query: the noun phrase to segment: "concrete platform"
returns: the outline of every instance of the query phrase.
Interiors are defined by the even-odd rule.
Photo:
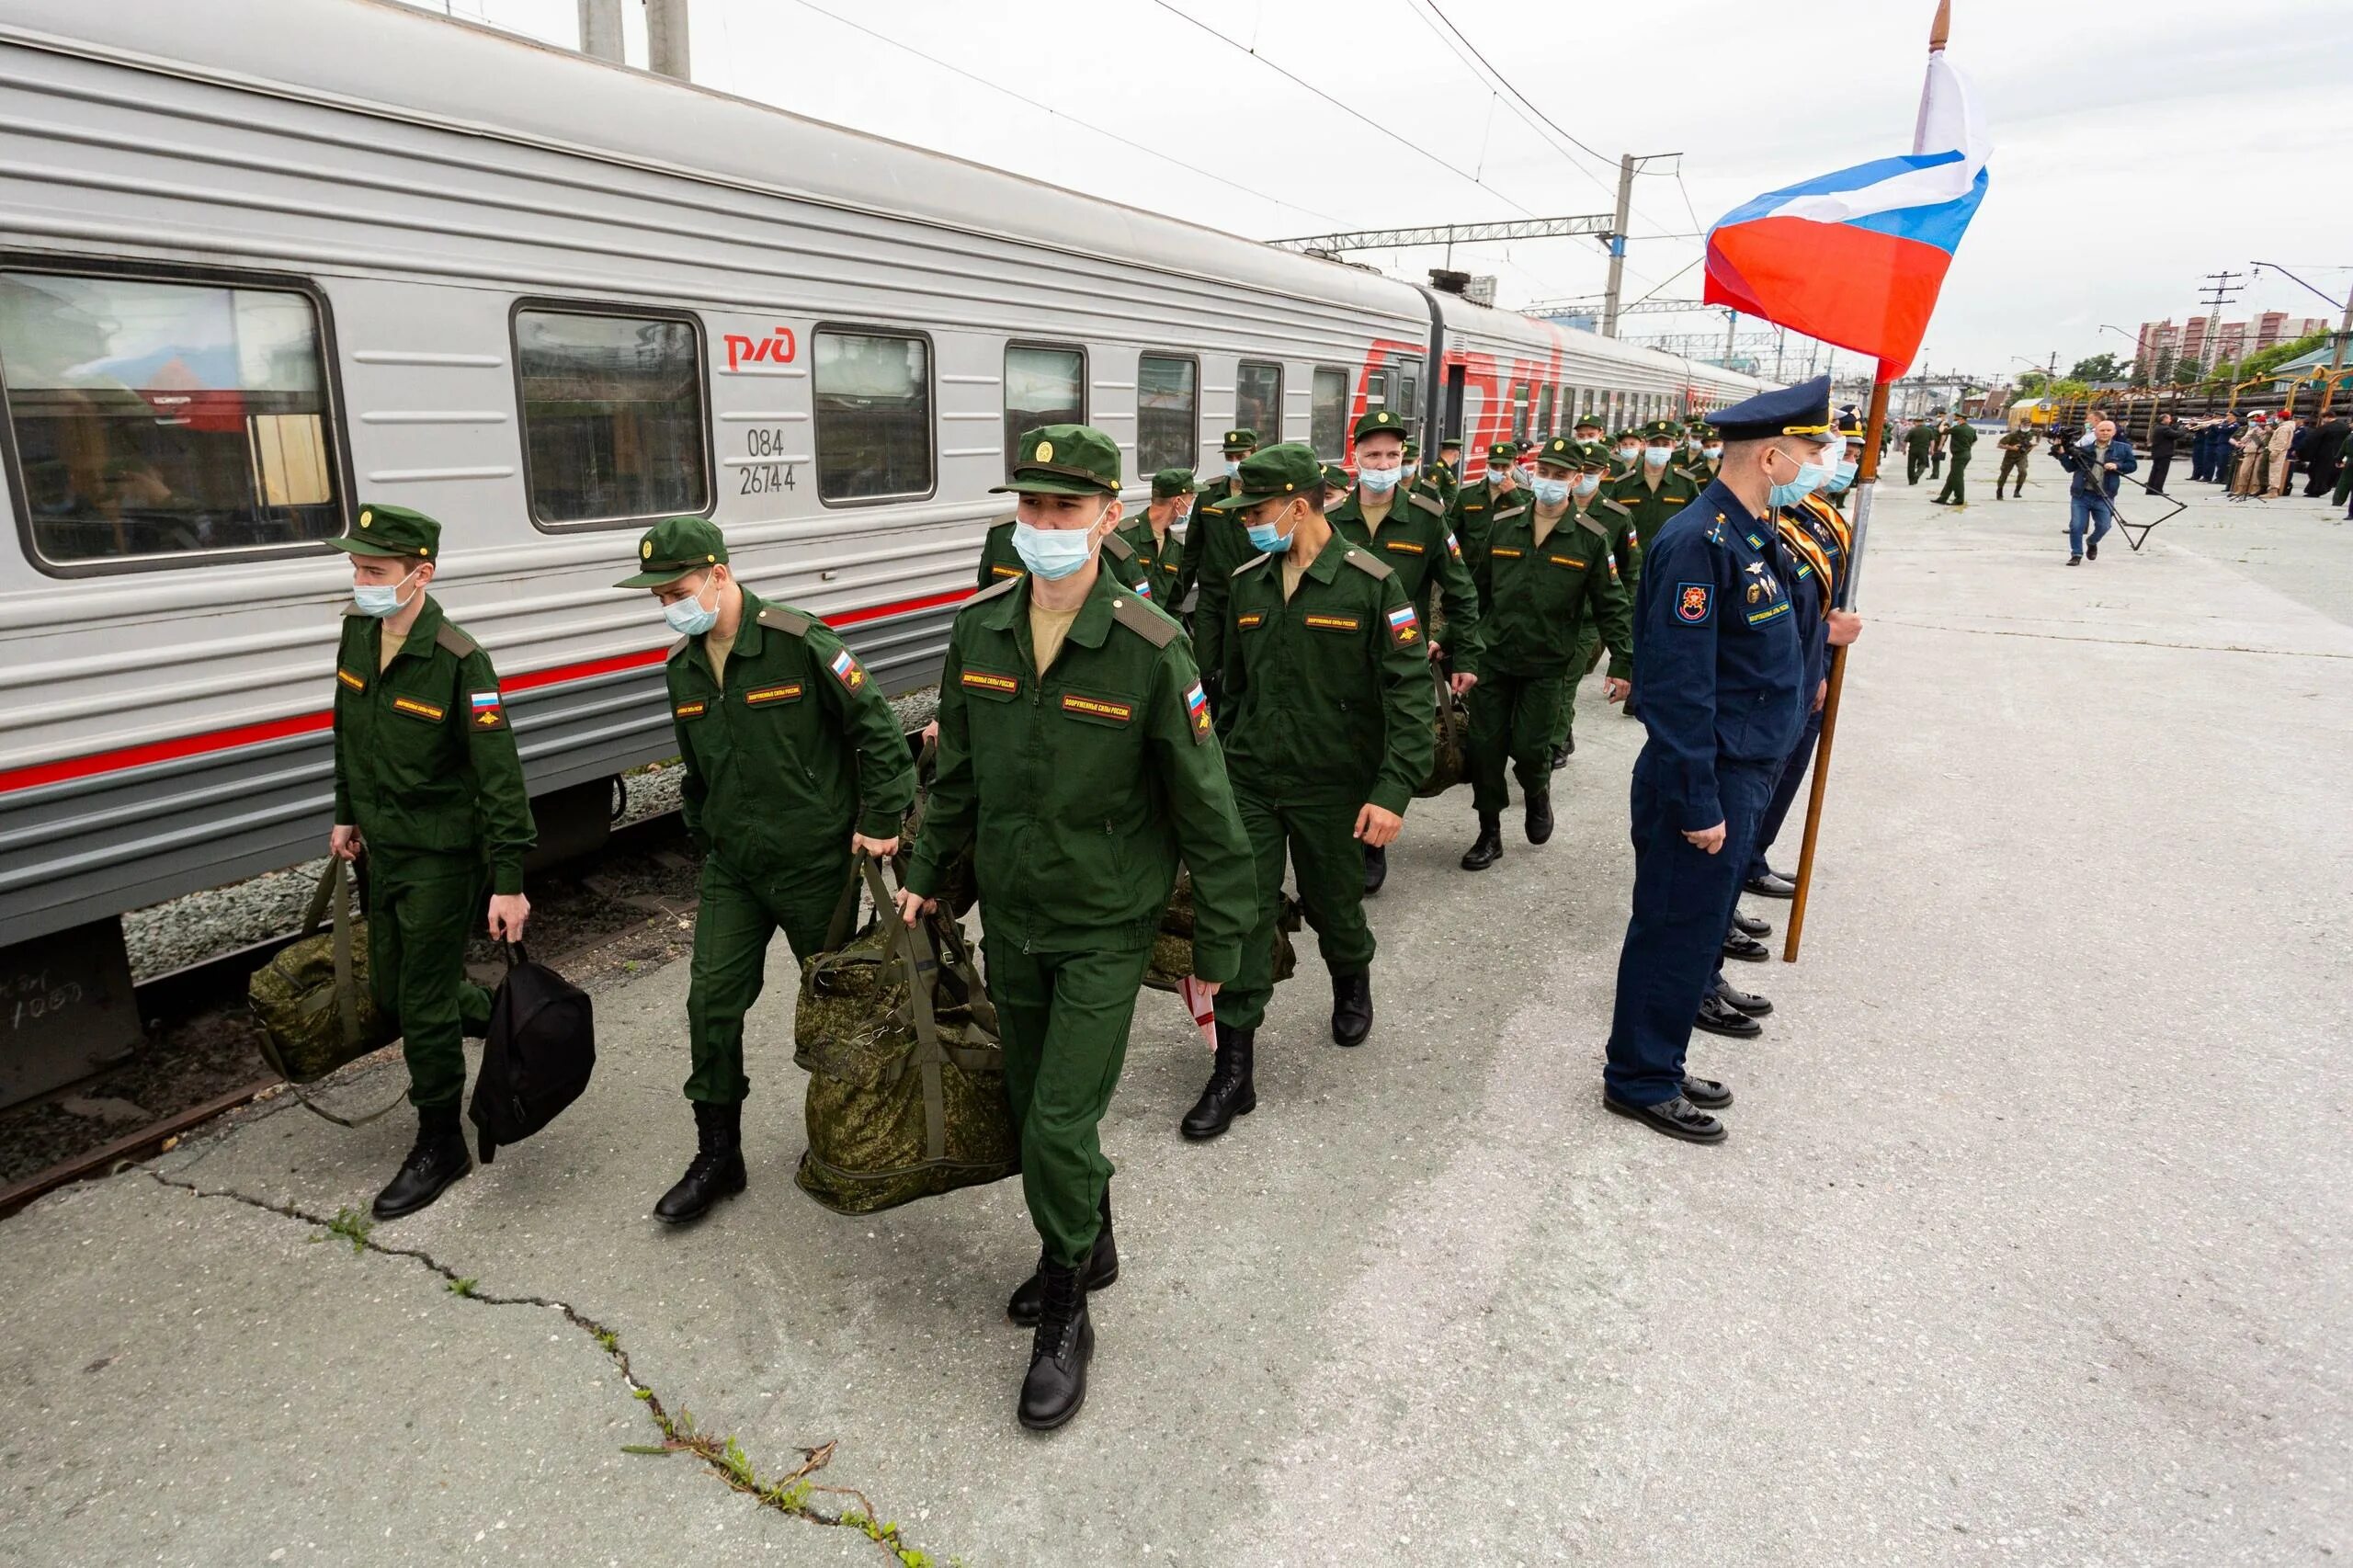
[[[1675,1145],[1602,1113],[1597,1076],[1627,896],[1626,777],[1640,734],[1589,689],[1554,840],[1473,878],[1453,869],[1472,827],[1466,794],[1415,804],[1377,907],[1379,1027],[1361,1051],[1328,1045],[1323,971],[1310,955],[1263,1031],[1260,1110],[1209,1147],[1176,1136],[1207,1057],[1172,999],[1147,995],[1111,1122],[1125,1272],[1096,1302],[1100,1344],[1088,1408],[1060,1435],[1025,1435],[1010,1411],[1028,1342],[1000,1310],[1036,1250],[1013,1183],[850,1222],[793,1190],[801,1085],[788,1060],[791,970],[779,960],[755,1023],[753,1192],[685,1233],[646,1218],[688,1153],[680,964],[603,990],[599,1083],[565,1120],[357,1252],[320,1223],[364,1203],[406,1147],[400,1118],[348,1133],[284,1107],[0,1224],[0,1562],[875,1562],[867,1534],[764,1509],[693,1456],[624,1453],[660,1437],[621,1368],[774,1479],[836,1443],[817,1481],[858,1489],[910,1550],[972,1563],[2286,1564],[2353,1551],[2353,1158],[2344,1050],[2352,1034],[2353,529],[2314,501],[2226,506],[2207,488],[2137,556],[2114,534],[2099,562],[2066,569],[2057,471],[2039,457],[2035,497],[1946,512],[1899,483],[1882,491],[1803,961],[1740,970],[1779,1005],[1758,1043],[1701,1040],[1693,1066],[1737,1089],[1723,1147]]]

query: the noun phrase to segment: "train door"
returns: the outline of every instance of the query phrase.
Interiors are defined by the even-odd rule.
[[[1443,418],[1441,428],[1442,438],[1461,441],[1465,437],[1464,422],[1467,379],[1467,367],[1460,363],[1447,365],[1445,371]]]

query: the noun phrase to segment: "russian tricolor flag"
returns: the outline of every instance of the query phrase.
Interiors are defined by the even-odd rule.
[[[1931,53],[1913,153],[1879,159],[1757,197],[1724,217],[1707,236],[1705,300],[1877,358],[1881,381],[1895,381],[1908,368],[1920,344],[1955,248],[1987,191],[1989,146],[1960,76],[1938,48]]]

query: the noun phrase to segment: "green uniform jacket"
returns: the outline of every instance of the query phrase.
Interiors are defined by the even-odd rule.
[[[1222,670],[1225,597],[1233,571],[1256,552],[1248,541],[1247,528],[1238,516],[1210,511],[1208,504],[1234,493],[1234,488],[1221,478],[1199,489],[1186,540],[1182,566],[1182,589],[1192,597],[1192,623],[1196,653],[1201,669],[1214,675]]]
[[[1643,551],[1666,521],[1693,501],[1705,485],[1670,462],[1665,469],[1655,491],[1651,487],[1643,471],[1648,465],[1638,462],[1635,469],[1615,481],[1607,481],[1598,494],[1624,507],[1629,514],[1626,528],[1615,545],[1621,581],[1630,596],[1640,580]]]
[[[977,574],[977,587],[983,590],[1028,574],[1013,543],[1016,519],[1007,518],[991,527],[986,535]],[[1131,545],[1121,537],[1123,530],[1116,529],[1103,540],[1102,558],[1115,578],[1124,585],[1136,586],[1144,578]]]
[[[1586,512],[1567,511],[1540,545],[1534,538],[1535,507],[1531,499],[1501,510],[1495,515],[1478,574],[1485,605],[1486,673],[1527,676],[1558,673],[1572,664],[1580,635],[1589,619],[1609,651],[1608,676],[1631,680],[1631,601],[1618,574],[1610,551],[1609,503],[1597,501]]]
[[[1202,581],[1205,553],[1222,542],[1215,537],[1230,530],[1235,542],[1232,547],[1237,551],[1219,574],[1221,579],[1230,576],[1232,568],[1253,552],[1246,545],[1246,531],[1237,520],[1208,511],[1211,504],[1236,493],[1236,483],[1222,472],[1210,478],[1197,477],[1197,492],[1183,547],[1180,574],[1180,591],[1190,596]]]
[[[1499,496],[1492,472],[1489,475],[1460,488],[1448,518],[1475,581],[1479,567],[1480,556],[1492,514],[1498,506],[1527,499],[1529,494],[1526,486],[1518,486]]]
[[[380,671],[381,620],[347,608],[338,652],[333,723],[335,741],[335,822],[357,826],[371,852],[415,851],[481,855],[488,863],[496,894],[522,892],[522,859],[537,840],[529,794],[491,661],[428,596],[392,664]]]
[[[1965,422],[1956,422],[1948,434],[1950,455],[1957,463],[1967,463],[1978,437],[1974,426]]]
[[[1376,539],[1368,528],[1362,513],[1360,487],[1324,516],[1342,540],[1363,549],[1397,574],[1427,636],[1434,586],[1443,597],[1447,643],[1456,671],[1476,674],[1481,645],[1476,589],[1443,507],[1427,491],[1415,487],[1396,499]]]
[[[1020,579],[974,597],[959,610],[941,673],[938,772],[906,886],[926,898],[937,894],[940,868],[972,842],[983,918],[992,939],[1042,951],[1140,950],[1150,946],[1182,859],[1191,874],[1195,909],[1194,961],[1200,978],[1222,982],[1238,972],[1242,946],[1256,917],[1256,873],[1195,665],[1179,625],[1099,572],[1053,665],[1040,678],[1029,627],[1029,584]]]
[[[1120,528],[1115,536],[1131,551],[1136,583],[1149,585],[1148,596],[1154,603],[1174,616],[1181,597],[1180,585],[1184,542],[1181,538],[1171,538],[1164,542],[1155,539],[1148,518],[1141,513]]]
[[[1336,536],[1306,568],[1290,601],[1283,600],[1281,566],[1276,556],[1258,555],[1233,574],[1228,604],[1231,616],[1220,727],[1233,776],[1255,791],[1283,801],[1370,802],[1401,816],[1432,767],[1434,739],[1426,636],[1401,576],[1363,550]]]
[[[702,636],[681,639],[666,661],[667,687],[683,767],[682,803],[684,822],[698,846],[743,877],[761,879],[777,869],[841,853],[852,830],[877,840],[896,837],[915,786],[905,738],[888,700],[832,629],[807,613],[767,603],[745,588],[739,633],[724,665],[724,688],[713,677]]]
[[[1937,434],[1933,426],[1926,424],[1914,425],[1904,437],[1908,455],[1926,458],[1929,454]]]

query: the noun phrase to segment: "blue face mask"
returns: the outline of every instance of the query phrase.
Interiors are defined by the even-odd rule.
[[[1547,506],[1561,506],[1567,501],[1570,492],[1570,482],[1564,479],[1552,479],[1540,477],[1533,481],[1531,488],[1538,504]]]
[[[1827,487],[1832,494],[1843,493],[1850,487],[1859,472],[1859,466],[1855,461],[1841,460],[1838,464]]]
[[[1224,463],[1224,472],[1230,478],[1237,476],[1240,464],[1238,460],[1229,459]]]
[[[1251,523],[1246,526],[1248,537],[1253,548],[1266,554],[1278,555],[1287,552],[1293,536],[1289,532],[1278,533],[1276,525],[1271,523]]]
[[[1580,476],[1574,485],[1575,494],[1581,498],[1588,497],[1597,492],[1601,482],[1598,474],[1586,473]]]
[[[1768,506],[1773,508],[1792,506],[1824,485],[1834,472],[1828,466],[1800,460],[1797,478],[1790,482],[1772,483],[1768,496]]]
[[[1664,467],[1673,454],[1672,447],[1654,446],[1646,446],[1643,452],[1643,462],[1650,467]]]
[[[381,619],[393,616],[408,602],[401,597],[400,588],[416,574],[413,571],[394,585],[355,585],[352,593],[355,605],[363,614]]]
[[[1017,520],[1013,540],[1015,551],[1030,574],[1048,581],[1063,579],[1084,567],[1094,553],[1096,540],[1093,524],[1083,529],[1041,529]]]
[[[1404,477],[1404,471],[1400,469],[1381,470],[1369,468],[1360,468],[1358,476],[1358,483],[1370,493],[1376,495],[1386,494],[1394,489]]]
[[[718,617],[716,607],[706,608],[701,605],[699,590],[696,595],[676,600],[664,606],[664,617],[670,629],[683,636],[699,636],[710,631],[716,624]]]

